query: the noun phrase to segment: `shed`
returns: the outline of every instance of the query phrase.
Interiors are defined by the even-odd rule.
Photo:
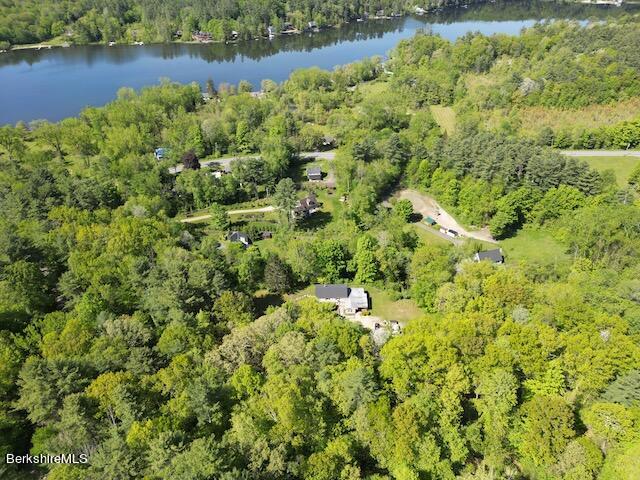
[[[424,220],[424,222],[431,226],[435,225],[437,224],[436,220],[434,220],[431,216],[427,216]]]
[[[307,176],[309,181],[318,181],[322,180],[322,172],[320,167],[318,166],[312,166],[307,169]]]

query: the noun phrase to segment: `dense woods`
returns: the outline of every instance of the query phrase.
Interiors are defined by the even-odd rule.
[[[52,1],[33,1],[3,0],[0,4],[0,40],[13,44],[33,43],[61,36],[76,43],[105,42],[120,40],[169,41],[179,38],[190,40],[192,32],[205,31],[211,34],[213,39],[219,41],[232,38],[232,32],[236,32],[240,38],[251,38],[266,35],[269,25],[279,32],[289,25],[300,30],[307,28],[309,22],[314,22],[319,27],[333,26],[367,16],[401,14],[415,11],[415,3],[404,0],[392,0],[330,3],[307,0],[297,2],[265,1],[228,1],[186,0],[167,2],[155,0],[126,0],[112,1],[98,0]],[[421,6],[426,9],[472,2],[426,0]]]
[[[385,64],[373,58],[328,72],[313,68],[296,71],[283,85],[267,80],[258,85],[180,85],[168,82],[136,92],[124,87],[113,102],[58,123],[40,122],[0,127],[0,449],[2,478],[93,479],[230,479],[381,480],[471,479],[632,480],[640,473],[640,166],[625,181],[556,152],[557,132],[537,131],[525,136],[514,122],[521,108],[608,105],[639,96],[638,16],[617,21],[584,26],[563,22],[535,26],[516,37],[468,35],[453,43],[425,33],[399,45]],[[507,257],[506,265],[471,261],[473,254],[489,247],[473,240],[450,244],[416,226],[413,204],[389,196],[405,186],[434,197],[468,226],[487,227],[497,240],[547,235],[533,256]],[[334,282],[360,285],[417,309],[400,333],[380,339],[310,296],[309,284]],[[5,453],[88,454],[88,464],[28,466],[4,464]],[[335,159],[321,164],[336,188],[304,181],[309,162],[300,153],[335,147]],[[75,12],[79,23],[90,8],[116,8],[138,21],[153,12],[153,4],[88,3]],[[314,192],[323,204],[320,212],[302,219],[291,213],[299,198]],[[246,231],[255,241],[249,248],[227,240],[230,230]],[[226,174],[204,163],[219,156],[233,156]],[[436,120],[433,107],[451,107],[456,125]],[[488,121],[499,103],[500,122]],[[54,3],[64,13],[73,3]],[[204,222],[180,222],[201,215]]]

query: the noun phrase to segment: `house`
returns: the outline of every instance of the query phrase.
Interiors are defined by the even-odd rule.
[[[154,155],[157,160],[162,160],[165,156],[167,153],[167,149],[163,147],[159,147],[154,150]]]
[[[485,251],[475,253],[474,257],[474,261],[479,262],[485,260],[489,261],[496,264],[500,264],[504,263],[504,257],[501,248]]]
[[[329,302],[337,305],[339,314],[344,316],[355,315],[358,311],[369,308],[369,300],[367,292],[362,288],[351,288],[346,285],[336,284],[330,284],[326,285],[315,285],[315,294],[317,299],[322,302]]]
[[[316,166],[312,166],[307,169],[307,176],[309,181],[318,181],[322,180],[322,172],[320,167]]]
[[[424,220],[425,223],[431,226],[433,226],[437,224],[436,220],[429,216],[427,216]]]
[[[302,199],[298,202],[297,206],[293,209],[292,213],[294,218],[303,218],[318,211],[320,207],[320,204],[317,200],[315,194],[310,194],[309,196]]]
[[[213,40],[211,33],[207,32],[199,31],[192,33],[192,39],[195,41],[203,43],[211,43]]]
[[[240,243],[246,248],[251,245],[252,242],[248,234],[242,232],[236,231],[234,231],[229,234],[228,239],[229,241],[234,242]]]

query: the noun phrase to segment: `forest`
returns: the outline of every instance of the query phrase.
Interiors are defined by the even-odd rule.
[[[329,3],[320,1],[308,0],[285,2],[279,0],[259,1],[242,1],[184,0],[168,2],[153,0],[73,0],[64,1],[46,0],[1,0],[0,5],[0,41],[7,45],[33,43],[60,37],[78,44],[124,40],[130,41],[137,40],[160,42],[182,39],[190,41],[192,32],[207,30],[217,42],[232,38],[232,32],[237,32],[239,38],[247,39],[267,35],[267,28],[272,25],[278,33],[288,24],[299,30],[307,28],[309,22],[314,22],[319,27],[334,26],[368,16],[413,13],[416,3],[405,0],[385,0]],[[425,9],[471,3],[458,0],[427,0],[421,4]]]
[[[469,34],[453,42],[425,33],[399,44],[384,63],[377,57],[327,71],[314,68],[294,71],[284,83],[182,85],[168,81],[138,91],[123,87],[113,102],[56,123],[41,121],[0,127],[0,472],[2,479],[376,480],[633,480],[640,474],[640,160],[625,177],[559,151],[592,133],[596,146],[637,146],[640,142],[640,112],[622,122],[616,110],[640,98],[640,15],[593,23],[557,22],[536,25],[517,36]],[[311,284],[342,283],[367,288],[374,300],[370,314],[403,326],[381,338],[313,297]],[[483,228],[493,240],[444,241],[423,222],[414,204],[396,194],[408,189],[436,199],[468,229]],[[599,109],[601,118],[579,130],[522,123],[532,109],[545,114]],[[18,465],[6,462],[6,455],[87,454],[87,464]],[[79,19],[101,2],[53,2],[52,18]],[[153,3],[108,2],[136,20],[151,15]],[[321,210],[303,219],[292,214],[299,199],[311,194],[320,199]],[[475,253],[500,246],[505,254],[505,264],[471,260]],[[243,231],[254,240],[248,247],[228,240],[231,231]],[[327,181],[307,182],[307,168],[319,164]],[[196,13],[205,3],[185,2]]]

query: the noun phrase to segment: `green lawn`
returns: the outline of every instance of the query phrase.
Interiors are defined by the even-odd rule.
[[[430,232],[426,230],[432,228],[425,225],[426,229],[417,224],[412,224],[418,236],[425,244],[432,245],[452,245],[451,243],[434,233],[430,233]]]
[[[445,130],[448,135],[452,135],[455,131],[456,125],[456,116],[455,112],[451,107],[447,107],[438,105],[432,105],[430,108],[432,114],[437,123]]]
[[[393,300],[387,291],[372,287],[364,287],[370,296],[372,309],[371,314],[382,318],[389,321],[395,320],[403,323],[413,319],[421,317],[423,313],[412,299],[407,299]]]
[[[522,230],[514,237],[501,241],[500,245],[503,249],[507,264],[525,261],[532,264],[547,265],[567,262],[571,259],[565,252],[564,246],[559,242],[546,230],[530,229]]]
[[[598,171],[613,170],[615,174],[617,182],[620,186],[625,186],[632,171],[640,162],[640,157],[629,156],[621,157],[611,157],[603,156],[601,157],[584,157],[580,159],[583,160],[591,167]]]

